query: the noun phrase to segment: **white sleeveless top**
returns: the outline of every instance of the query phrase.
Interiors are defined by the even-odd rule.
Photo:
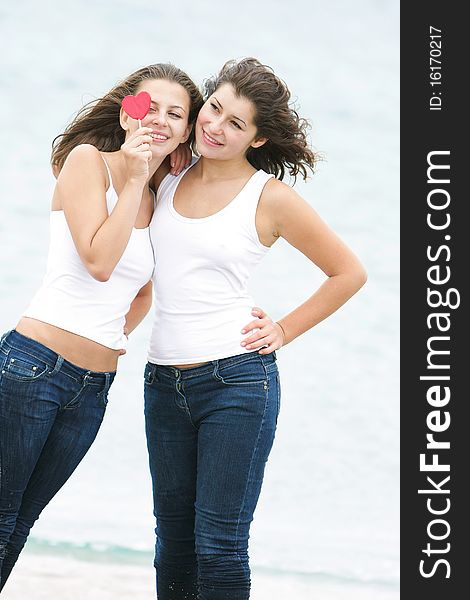
[[[247,352],[240,344],[243,338],[240,329],[254,319],[250,312],[255,305],[246,288],[251,272],[270,248],[260,243],[255,225],[255,217],[259,199],[265,184],[273,176],[259,169],[232,201],[219,212],[205,218],[188,218],[181,215],[174,208],[173,199],[177,187],[188,168],[177,177],[168,175],[162,182],[158,191],[155,214],[150,229],[156,260],[154,276],[155,296],[155,315],[148,357],[149,362],[164,365],[196,363],[228,357]]]
[[[81,261],[62,210],[57,210],[50,213],[50,241],[46,273],[41,287],[22,316],[36,319],[89,339],[112,349],[126,348],[127,339],[123,332],[126,313],[139,290],[151,279],[154,268],[154,256],[148,227],[143,229],[133,229],[127,246],[108,281],[100,282],[94,279]],[[118,199],[112,184],[110,171],[105,161],[109,176],[110,184],[106,194],[108,213],[111,213]]]

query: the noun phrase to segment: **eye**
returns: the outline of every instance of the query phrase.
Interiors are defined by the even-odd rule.
[[[237,121],[232,121],[231,123],[237,128],[241,130],[241,127]]]
[[[149,110],[149,113],[154,113],[156,112],[155,108],[151,107]]]
[[[216,104],[211,102],[210,105],[214,110],[218,112],[219,109],[217,105]]]
[[[180,119],[183,117],[179,114],[174,112],[171,112],[168,114],[174,118]]]

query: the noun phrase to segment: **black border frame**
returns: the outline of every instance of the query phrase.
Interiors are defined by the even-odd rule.
[[[465,313],[468,295],[467,241],[470,231],[465,217],[468,192],[464,189],[467,167],[464,146],[465,130],[469,129],[464,108],[466,79],[465,42],[468,37],[461,3],[431,1],[401,6],[401,372],[401,599],[406,600],[448,600],[467,597],[466,584],[470,569],[467,565],[469,522],[466,517],[467,495],[467,443],[468,404],[470,399],[465,380],[468,350]],[[428,452],[428,463],[433,450],[426,450],[427,416],[434,408],[428,403],[426,393],[431,384],[449,386],[451,395],[449,403],[439,410],[449,412],[450,426],[445,431],[435,434],[435,439],[450,442],[450,449],[439,450],[439,462],[450,464],[450,472],[420,472],[419,454]],[[427,318],[434,310],[428,306],[427,287],[444,290],[454,287],[460,294],[460,305],[453,309],[442,307],[435,310],[449,312],[451,325],[449,331],[440,335],[449,336],[450,340],[436,342],[450,354],[438,356],[440,363],[451,366],[448,370],[428,370],[427,343],[431,335],[439,335],[435,327],[428,329]],[[447,190],[450,197],[449,207],[436,216],[443,218],[448,211],[451,219],[448,229],[439,231],[431,229],[426,222],[429,209],[427,196],[433,186]],[[430,85],[430,25],[442,30],[442,84]],[[449,150],[450,154],[432,158],[434,162],[450,165],[450,183],[437,185],[427,182],[428,152]],[[427,529],[431,520],[439,518],[446,519],[450,528],[448,536],[441,541],[430,540]],[[428,268],[438,263],[443,272],[449,266],[451,275],[448,284],[431,285],[428,278]],[[419,494],[417,490],[433,488],[425,479],[428,474],[439,484],[446,476],[451,478],[441,489],[450,489],[448,494]],[[422,552],[429,541],[433,547],[442,549],[450,543],[449,552],[427,556]],[[432,576],[425,578],[420,573],[420,560],[426,560],[424,569],[429,575],[440,558],[448,561],[450,570],[442,563],[437,565]],[[444,508],[450,499],[450,507],[446,515],[431,515],[427,507],[428,496],[434,509]],[[434,374],[450,376],[450,381],[433,382],[420,380],[420,376]],[[449,245],[450,257],[444,249],[434,263],[427,256],[428,245],[434,257],[439,245]],[[442,110],[430,110],[430,97],[442,97]],[[433,524],[430,531],[437,536],[447,532],[445,524]],[[440,170],[440,178],[445,180],[445,170]]]

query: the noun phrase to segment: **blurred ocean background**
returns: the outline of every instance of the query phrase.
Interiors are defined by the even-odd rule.
[[[2,142],[0,146],[0,270],[0,331],[12,329],[44,275],[48,244],[48,214],[54,182],[49,166],[51,142],[84,103],[105,93],[115,82],[145,64],[170,61],[184,69],[199,84],[229,58],[253,55],[269,65],[288,83],[299,113],[310,120],[312,145],[326,157],[309,183],[298,183],[296,188],[362,259],[369,273],[368,283],[349,303],[329,319],[278,353],[282,382],[282,405],[275,445],[268,463],[264,486],[252,528],[250,553],[254,580],[258,572],[272,578],[290,577],[293,598],[329,600],[326,581],[344,591],[334,598],[399,598],[398,267],[399,263],[398,200],[399,138],[399,8],[396,0],[331,0],[209,2],[205,0],[166,3],[137,0],[90,1],[50,0],[19,0],[0,6],[0,112],[2,116]],[[32,534],[28,552],[101,561],[151,565],[154,526],[143,422],[143,371],[151,322],[150,315],[133,335],[110,394],[107,416],[96,442],[72,478],[44,512]],[[282,240],[275,245],[254,276],[251,287],[257,303],[277,319],[308,297],[324,278],[320,271]],[[302,584],[302,595],[294,592],[296,581]]]

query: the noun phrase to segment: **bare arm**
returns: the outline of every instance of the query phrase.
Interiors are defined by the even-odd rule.
[[[271,352],[282,345],[289,342],[316,325],[334,312],[362,287],[367,278],[365,270],[356,256],[327,225],[311,207],[293,189],[278,181],[272,181],[267,184],[260,203],[259,216],[257,223],[262,241],[268,245],[274,242],[278,237],[282,237],[306,256],[325,273],[327,279],[305,302],[283,317],[275,324],[267,317],[252,322],[244,328],[248,331],[256,327],[261,328],[244,341],[248,349],[257,349],[266,344],[271,345],[261,353]]]
[[[152,304],[152,283],[150,280],[146,285],[142,287],[131,304],[130,308],[126,316],[125,332],[127,336],[137,327],[147,314]]]
[[[92,276],[99,281],[105,281],[109,278],[127,246],[139,209],[148,174],[148,156],[145,148],[147,144],[141,142],[148,137],[142,134],[129,141],[134,144],[130,151],[133,155],[129,161],[130,165],[125,183],[115,207],[108,216],[106,202],[106,169],[100,154],[96,148],[90,145],[81,145],[74,148],[67,158],[58,178],[56,187],[54,200],[63,210],[78,253],[83,263]]]

